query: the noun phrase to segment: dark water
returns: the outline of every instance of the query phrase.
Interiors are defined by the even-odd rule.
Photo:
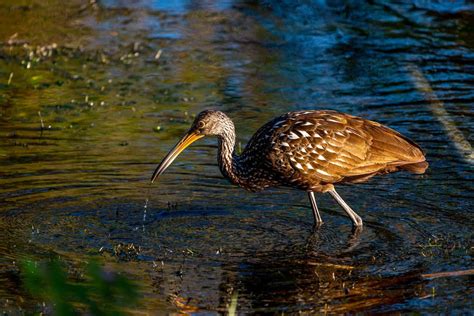
[[[17,262],[24,258],[40,259],[59,254],[66,261],[79,262],[99,253],[105,262],[139,282],[145,297],[140,310],[159,313],[176,311],[194,313],[225,312],[233,296],[239,313],[302,313],[388,312],[469,313],[473,307],[473,276],[426,278],[424,274],[472,269],[473,212],[474,20],[473,7],[464,1],[417,2],[273,1],[100,1],[66,3],[54,1],[2,1],[0,8],[0,297],[1,309],[14,313],[38,308],[20,286]],[[363,185],[340,187],[339,192],[366,221],[362,234],[351,233],[350,221],[328,196],[318,197],[325,225],[313,231],[313,220],[306,193],[279,188],[256,194],[232,186],[221,176],[216,165],[216,140],[206,139],[189,148],[152,187],[148,182],[154,167],[189,126],[195,114],[211,106],[226,112],[234,120],[242,147],[258,127],[276,115],[298,109],[332,109],[358,115],[389,125],[415,140],[426,152],[431,167],[425,175],[395,174],[377,178]],[[140,246],[140,253],[116,257],[113,249],[119,244]]]

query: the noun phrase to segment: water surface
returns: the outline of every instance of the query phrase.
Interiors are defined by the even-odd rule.
[[[424,274],[472,269],[473,211],[473,158],[472,149],[474,86],[473,6],[461,1],[428,4],[424,1],[404,2],[260,1],[105,1],[94,2],[3,1],[0,8],[0,195],[0,300],[4,310],[14,313],[40,309],[20,286],[17,262],[24,258],[43,259],[57,255],[70,262],[79,262],[95,255],[140,283],[145,298],[140,309],[156,312],[224,312],[234,296],[240,313],[393,312],[463,313],[472,310],[472,276],[427,279]],[[352,232],[349,219],[328,196],[317,196],[325,225],[316,231],[306,193],[279,187],[256,195],[231,185],[220,175],[216,162],[216,139],[205,139],[189,148],[153,186],[148,181],[156,165],[187,129],[196,114],[207,107],[222,110],[234,120],[241,148],[261,124],[284,112],[305,109],[332,109],[376,120],[412,138],[426,151],[430,169],[422,177],[403,173],[378,177],[365,184],[340,187],[339,192],[366,222],[361,234]],[[114,248],[119,244],[140,246],[138,254],[114,255]]]

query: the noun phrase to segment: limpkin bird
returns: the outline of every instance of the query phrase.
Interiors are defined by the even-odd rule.
[[[250,140],[241,155],[235,153],[235,129],[232,120],[221,111],[205,110],[197,116],[190,129],[162,161],[152,175],[152,182],[164,171],[185,148],[195,141],[205,136],[218,136],[218,161],[221,173],[233,183],[251,191],[259,191],[271,186],[287,186],[306,191],[309,196],[316,225],[320,225],[322,221],[315,198],[315,192],[328,192],[350,217],[354,226],[362,226],[362,220],[340,196],[335,189],[335,184],[364,182],[376,175],[404,170],[417,174],[423,174],[428,166],[421,148],[414,142],[397,132],[376,122],[346,114],[327,110],[290,112],[276,118],[261,127]]]

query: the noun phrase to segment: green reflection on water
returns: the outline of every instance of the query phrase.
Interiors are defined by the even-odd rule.
[[[124,308],[134,307],[138,300],[139,295],[137,290],[137,286],[124,276],[104,269],[95,261],[90,261],[85,268],[85,274],[79,277],[80,280],[72,280],[61,263],[57,260],[40,263],[32,261],[25,261],[22,265],[22,274],[25,286],[36,299],[45,300],[49,306],[45,308],[44,312],[48,313],[48,308],[52,309],[54,315],[69,315],[76,314],[80,311],[94,315],[124,315]]]

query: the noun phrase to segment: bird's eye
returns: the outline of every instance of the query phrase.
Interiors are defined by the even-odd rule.
[[[203,128],[205,125],[206,124],[202,121],[200,121],[199,123],[198,121],[197,127],[199,128]]]

